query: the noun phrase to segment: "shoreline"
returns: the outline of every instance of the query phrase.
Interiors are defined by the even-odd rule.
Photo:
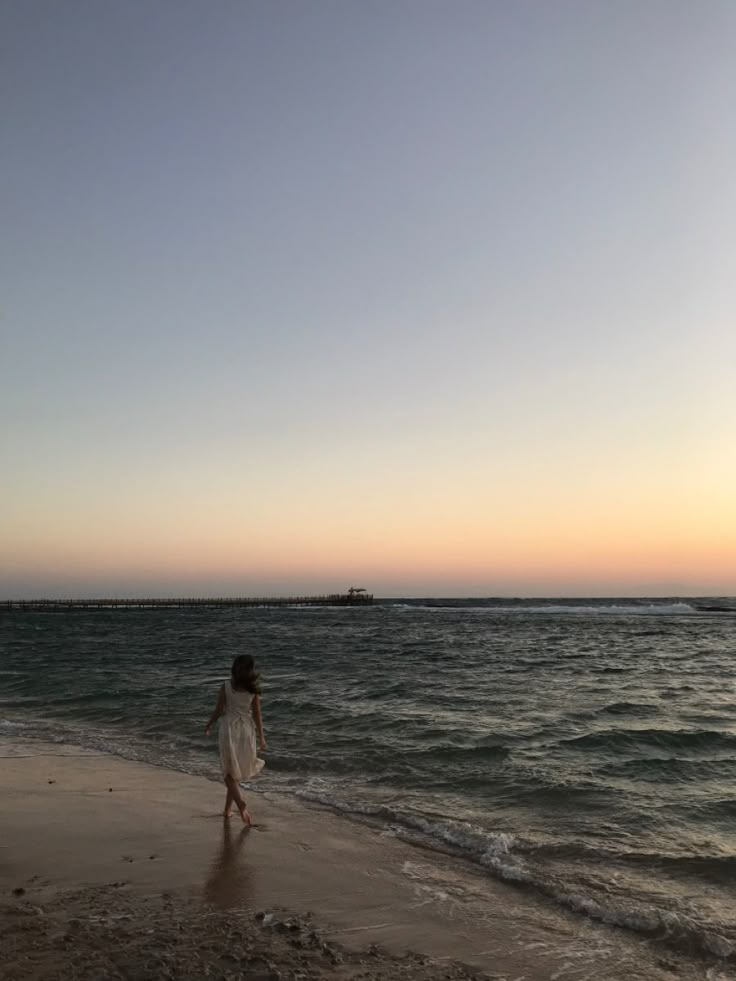
[[[562,911],[516,887],[497,881],[453,857],[421,849],[381,830],[345,818],[321,807],[267,791],[267,776],[251,801],[256,827],[244,832],[236,817],[225,823],[220,814],[223,792],[210,780],[77,747],[2,737],[0,741],[0,781],[5,791],[0,823],[0,893],[5,903],[1,917],[6,938],[30,933],[20,925],[39,908],[50,923],[58,909],[77,909],[80,922],[107,930],[95,909],[121,906],[130,923],[144,924],[174,904],[193,938],[218,910],[231,933],[237,921],[252,953],[268,942],[256,914],[297,921],[300,936],[307,924],[342,956],[340,971],[371,969],[380,978],[378,959],[405,958],[411,950],[430,960],[403,962],[402,971],[440,972],[456,962],[491,976],[528,981],[587,977],[657,981],[675,978],[720,978],[725,968],[682,960],[651,942]],[[40,958],[54,932],[36,930]],[[337,978],[331,962],[307,968]],[[299,947],[280,951],[282,973],[289,968],[287,954]],[[372,944],[386,951],[377,958]],[[221,944],[211,957],[224,956]],[[36,973],[33,981],[53,974]]]
[[[542,905],[551,903],[555,910],[572,915],[575,921],[591,921],[659,945],[665,958],[672,957],[734,969],[733,944],[716,930],[705,932],[701,925],[693,926],[679,911],[669,914],[658,905],[649,906],[644,902],[623,902],[613,893],[596,895],[597,881],[591,887],[549,883],[515,858],[514,832],[509,832],[510,844],[504,832],[486,834],[485,828],[467,825],[456,828],[453,819],[440,816],[436,825],[432,818],[403,813],[400,802],[396,811],[379,804],[377,810],[361,801],[353,802],[331,792],[318,792],[280,780],[281,774],[267,768],[264,780],[251,781],[248,786],[257,799],[265,792],[265,798],[325,812],[375,835],[394,837],[431,856],[443,856],[476,875],[510,885],[515,896],[535,897]],[[219,789],[221,779],[216,755],[209,764],[195,757],[171,759],[147,752],[145,740],[136,745],[89,738],[91,730],[60,731],[56,722],[52,733],[38,732],[28,722],[6,717],[0,721],[0,738],[37,747],[45,743],[47,751],[68,756],[78,751],[143,765],[154,770],[202,779]]]

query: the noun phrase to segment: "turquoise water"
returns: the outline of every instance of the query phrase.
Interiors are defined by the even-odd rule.
[[[80,744],[205,775],[218,776],[215,744],[202,733],[233,655],[249,650],[263,671],[264,713],[269,745],[262,787],[302,796],[471,860],[493,875],[543,893],[568,909],[658,937],[680,949],[736,960],[736,600],[391,601],[368,608],[114,611],[0,615],[0,732]]]

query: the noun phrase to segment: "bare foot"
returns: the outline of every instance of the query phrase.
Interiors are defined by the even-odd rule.
[[[244,824],[249,827],[252,826],[252,817],[245,805],[240,812],[241,818]]]
[[[232,815],[232,808],[228,808],[224,810],[223,815],[224,819],[229,819]]]

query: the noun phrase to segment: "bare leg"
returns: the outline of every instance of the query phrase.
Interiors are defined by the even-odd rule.
[[[244,824],[251,825],[252,820],[251,816],[247,810],[245,802],[240,794],[239,785],[232,776],[228,774],[225,780],[228,788],[228,792],[238,809],[242,820]]]
[[[229,818],[232,813],[232,809],[233,797],[230,789],[228,785],[226,800],[223,815],[225,818]],[[227,780],[226,783],[227,786]]]

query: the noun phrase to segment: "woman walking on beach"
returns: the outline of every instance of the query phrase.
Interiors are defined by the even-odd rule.
[[[239,788],[240,782],[256,776],[264,766],[264,761],[257,757],[256,737],[260,751],[266,749],[260,702],[260,692],[254,659],[249,655],[239,655],[233,662],[230,679],[221,688],[215,709],[205,729],[205,735],[209,736],[212,726],[217,719],[224,716],[220,723],[218,737],[221,767],[227,790],[224,817],[229,818],[232,812],[232,803],[236,805],[245,824],[249,825],[253,822]]]

